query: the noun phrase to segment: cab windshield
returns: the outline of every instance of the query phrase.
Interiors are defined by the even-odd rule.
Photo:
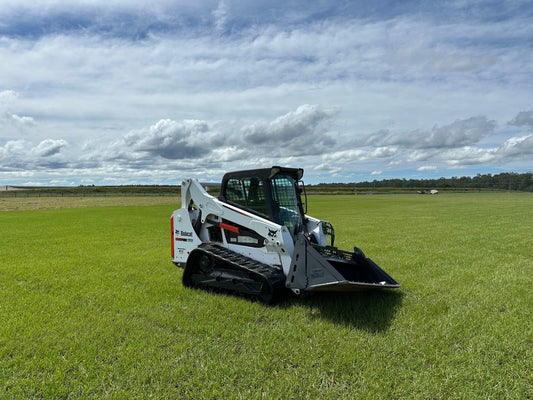
[[[272,193],[275,206],[279,214],[279,223],[286,226],[293,235],[300,228],[303,222],[299,204],[299,195],[296,191],[296,187],[294,179],[289,176],[283,175],[278,175],[272,178]]]

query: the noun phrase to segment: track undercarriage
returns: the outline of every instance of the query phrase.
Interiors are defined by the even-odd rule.
[[[221,291],[240,295],[258,300],[266,304],[271,304],[277,301],[285,291],[285,276],[281,268],[264,264],[215,244],[206,243],[191,252],[184,270],[182,280],[184,286]]]

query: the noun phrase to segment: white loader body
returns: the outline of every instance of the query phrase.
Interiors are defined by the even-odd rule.
[[[312,291],[350,291],[368,288],[396,288],[400,285],[357,248],[352,253],[333,247],[334,231],[330,223],[306,215],[301,198],[302,189],[299,185],[303,169],[273,167],[269,169],[241,171],[226,174],[223,179],[219,198],[212,197],[196,179],[185,179],[181,186],[181,208],[171,214],[171,252],[174,264],[184,268],[182,280],[187,287],[214,288],[248,295],[270,304],[282,290],[289,289],[298,294],[301,290]]]

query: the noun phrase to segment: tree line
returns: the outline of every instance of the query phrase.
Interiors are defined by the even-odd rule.
[[[491,174],[478,174],[472,178],[467,176],[446,178],[442,177],[438,179],[390,179],[348,183],[321,183],[315,186],[322,187],[340,187],[375,188],[417,188],[428,189],[432,188],[447,189],[482,189],[511,190],[533,192],[533,173],[529,172],[527,173],[502,173],[493,175]]]

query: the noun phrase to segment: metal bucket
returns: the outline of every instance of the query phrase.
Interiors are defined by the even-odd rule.
[[[303,234],[299,234],[296,241],[290,269],[286,282],[286,286],[291,289],[310,291],[354,291],[381,288],[400,288],[399,284],[376,264],[371,259],[366,257],[360,249],[354,247],[354,252],[343,251],[331,246],[318,246],[311,244]]]

